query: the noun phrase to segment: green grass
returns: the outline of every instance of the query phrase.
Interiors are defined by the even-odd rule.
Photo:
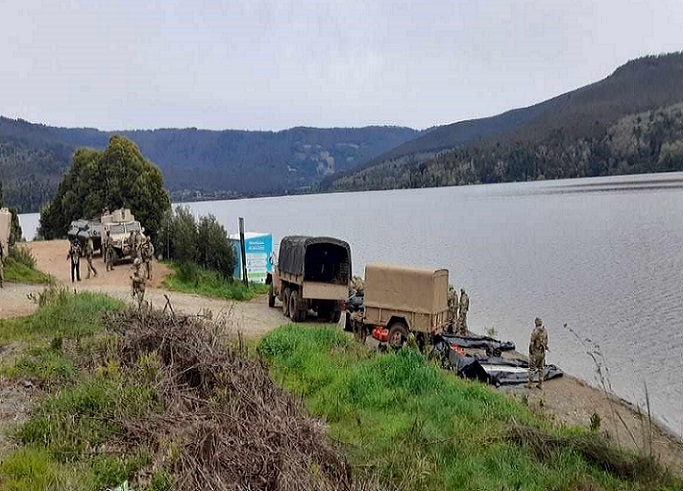
[[[566,435],[586,432],[582,430],[557,430],[517,400],[498,393],[483,385],[462,380],[430,364],[420,354],[407,349],[387,354],[374,353],[334,328],[312,328],[285,326],[270,333],[259,343],[258,352],[270,364],[272,376],[288,390],[302,397],[311,412],[327,421],[331,438],[342,446],[358,474],[376,477],[387,489],[532,490],[620,489],[680,489],[664,479],[657,483],[625,482],[590,463],[574,447],[568,446],[555,453],[550,461],[542,461],[529,445],[518,445],[508,438],[513,424],[533,426],[551,434]]]
[[[69,293],[65,288],[48,288],[40,296],[40,307],[37,312],[28,317],[0,320],[0,343],[14,341],[31,341],[44,338],[49,343],[53,338],[61,336],[78,340],[102,331],[102,326],[100,319],[103,311],[123,308],[124,304],[120,301],[105,295],[87,292],[83,292],[76,295]]]
[[[4,269],[4,278],[7,282],[31,284],[54,284],[54,279],[53,277],[14,260],[10,256],[5,264]]]
[[[7,377],[33,380],[49,392],[33,409],[27,422],[15,428],[5,428],[20,447],[5,455],[0,463],[0,489],[21,491],[44,490],[100,490],[119,485],[151,461],[152,451],[139,447],[126,450],[109,448],[123,432],[122,422],[140,415],[161,410],[153,384],[145,374],[149,371],[143,359],[135,370],[122,372],[115,357],[117,337],[104,331],[102,316],[104,312],[123,308],[122,302],[100,294],[86,293],[73,294],[64,289],[49,288],[40,297],[40,308],[29,317],[0,321],[0,344],[10,343],[24,350],[0,368],[0,372]],[[169,489],[167,476],[158,473],[147,488],[153,490]]]
[[[252,300],[256,295],[268,293],[268,286],[261,284],[251,284],[247,289],[242,282],[232,279],[226,279],[217,272],[203,269],[195,265],[180,265],[172,263],[168,264],[174,272],[163,280],[163,285],[170,290],[188,293],[192,293],[208,297],[244,301]]]

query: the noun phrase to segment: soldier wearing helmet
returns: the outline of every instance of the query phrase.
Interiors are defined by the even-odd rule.
[[[132,281],[132,294],[133,298],[137,301],[139,307],[141,306],[144,298],[146,281],[145,276],[141,271],[142,261],[139,257],[136,257],[133,262],[133,273],[130,277]]]
[[[548,344],[548,334],[540,318],[536,316],[535,321],[535,326],[531,335],[529,347],[529,375],[527,387],[531,387],[534,380],[538,374],[537,387],[542,389],[543,379],[544,379],[545,355],[546,351],[549,351]]]

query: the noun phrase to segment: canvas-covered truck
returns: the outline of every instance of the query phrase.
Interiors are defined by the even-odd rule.
[[[268,273],[266,283],[270,285],[268,300],[269,306],[273,307],[277,298],[281,302],[284,315],[290,317],[292,321],[297,322],[304,320],[309,309],[315,310],[319,318],[332,322],[338,322],[349,293],[349,283],[351,276],[351,253],[349,244],[343,240],[327,237],[287,236],[282,239],[279,248],[279,257],[272,273]]]
[[[374,338],[387,343],[394,348],[400,348],[408,338],[409,333],[414,333],[418,343],[421,346],[448,325],[448,295],[449,275],[448,270],[410,267],[384,264],[367,264],[365,270],[365,285],[363,310],[347,315],[347,327],[364,336],[371,331]]]

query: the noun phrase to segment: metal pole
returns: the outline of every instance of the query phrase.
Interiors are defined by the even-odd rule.
[[[244,229],[244,218],[240,217],[239,220],[239,225],[240,243],[242,263],[242,274],[244,283],[247,288],[249,286],[248,281],[247,271],[246,256],[245,244]]]

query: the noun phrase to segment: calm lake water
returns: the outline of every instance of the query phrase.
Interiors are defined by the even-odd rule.
[[[597,386],[596,368],[584,345],[564,326],[564,322],[582,338],[590,338],[603,352],[612,386],[617,394],[644,407],[645,383],[649,391],[652,409],[658,419],[683,436],[683,193],[683,173],[653,175],[427,189],[300,196],[188,204],[196,214],[213,213],[231,234],[237,231],[238,217],[245,217],[247,231],[271,232],[276,243],[287,234],[333,235],[351,243],[355,274],[362,274],[365,263],[378,261],[449,268],[456,288],[465,287],[470,296],[469,327],[477,333],[494,327],[500,338],[514,341],[524,353],[535,316],[541,316],[550,333],[548,361]],[[25,230],[33,230],[38,221],[36,215],[21,215]]]

